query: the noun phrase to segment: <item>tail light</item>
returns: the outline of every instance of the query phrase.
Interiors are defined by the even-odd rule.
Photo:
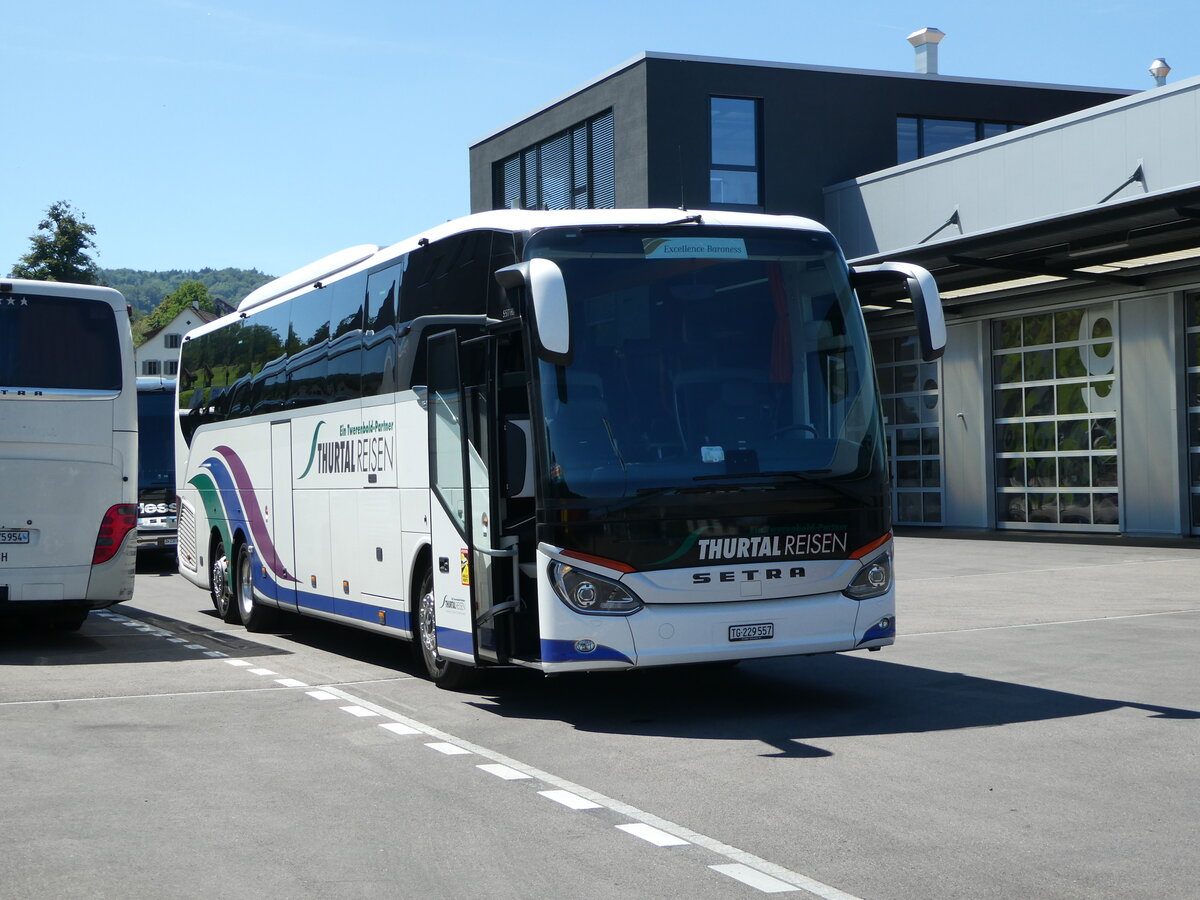
[[[135,504],[120,504],[110,507],[103,517],[96,541],[91,565],[101,564],[108,561],[115,556],[128,533],[137,527],[137,512]]]

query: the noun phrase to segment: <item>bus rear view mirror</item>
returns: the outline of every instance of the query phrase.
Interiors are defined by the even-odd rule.
[[[947,334],[939,293],[932,275],[923,268],[909,263],[890,262],[877,265],[851,267],[851,285],[861,294],[869,294],[872,289],[901,288],[912,301],[912,308],[916,319],[918,335],[923,360],[931,362],[941,357],[945,349]]]
[[[525,286],[527,295],[526,314],[533,319],[533,332],[541,358],[554,364],[565,365],[570,361],[570,341],[568,300],[562,271],[555,262],[540,257],[499,269],[495,274],[497,281],[506,289]]]

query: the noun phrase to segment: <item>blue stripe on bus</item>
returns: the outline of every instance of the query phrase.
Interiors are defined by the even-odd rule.
[[[541,639],[542,662],[549,662],[619,661],[633,666],[633,661],[627,656],[613,648],[603,645],[597,645],[595,649],[588,653],[581,653],[575,649],[575,642],[570,640],[559,640]]]
[[[858,642],[858,645],[871,641],[896,636],[896,621],[895,616],[889,616],[890,623],[887,628],[882,628],[877,624],[871,627]]]
[[[473,639],[471,634],[456,630],[438,626],[436,630],[438,647],[474,655]]]

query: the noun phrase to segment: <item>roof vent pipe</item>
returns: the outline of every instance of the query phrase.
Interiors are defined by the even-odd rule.
[[[1164,58],[1157,58],[1151,62],[1148,72],[1154,77],[1156,86],[1164,86],[1166,83],[1166,78],[1171,69]]]
[[[937,45],[945,37],[945,33],[935,27],[926,27],[914,32],[906,38],[914,47],[916,52],[915,67],[915,72],[923,74],[938,74],[938,62]]]

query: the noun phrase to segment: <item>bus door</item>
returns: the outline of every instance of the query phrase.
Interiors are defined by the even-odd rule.
[[[272,574],[265,576],[264,582],[274,584],[280,608],[293,612],[297,610],[294,569],[295,570],[293,520],[291,421],[271,423],[271,444],[272,478],[271,505],[267,512],[268,526],[274,552],[274,565],[269,558],[271,550],[264,547],[260,553],[263,566],[267,566]]]
[[[459,662],[504,662],[508,660],[510,610],[513,606],[515,550],[498,547],[497,459],[496,392],[494,338],[486,336],[462,341],[456,332],[448,331],[428,339],[429,457],[434,598],[439,655]]]

